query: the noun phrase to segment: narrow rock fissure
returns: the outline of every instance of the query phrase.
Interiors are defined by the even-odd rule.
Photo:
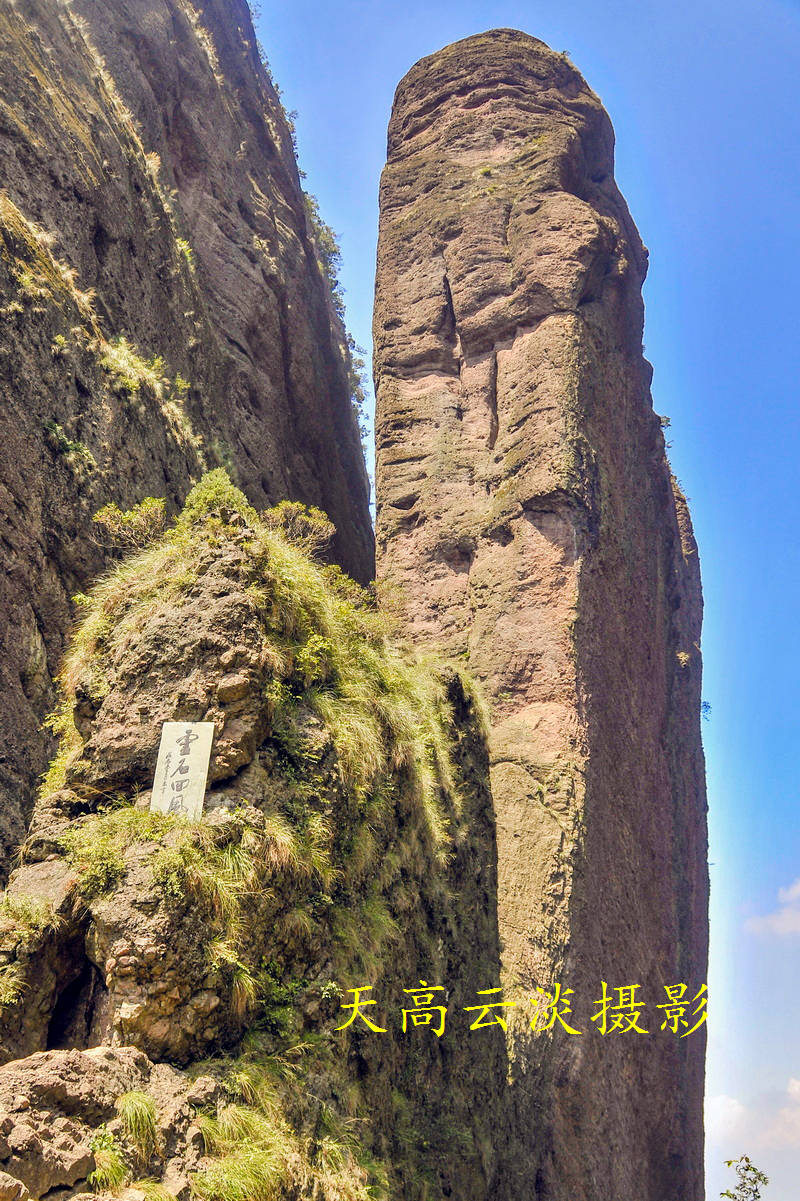
[[[489,409],[490,421],[487,443],[487,449],[494,450],[496,443],[499,429],[497,383],[498,377],[498,365],[497,352],[495,349],[492,353],[492,362],[490,376],[487,387],[486,402]]]

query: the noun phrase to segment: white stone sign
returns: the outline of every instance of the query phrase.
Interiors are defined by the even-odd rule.
[[[201,820],[214,728],[213,722],[164,722],[163,726],[150,809],[164,813],[184,816],[193,821]]]

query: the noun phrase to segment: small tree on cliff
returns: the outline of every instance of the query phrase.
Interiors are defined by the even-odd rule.
[[[731,1160],[725,1161],[728,1167],[734,1167],[738,1178],[738,1182],[734,1191],[726,1190],[719,1195],[723,1198],[728,1198],[732,1201],[760,1201],[761,1195],[761,1185],[768,1185],[768,1177],[754,1166],[748,1156],[742,1156],[738,1161]]]

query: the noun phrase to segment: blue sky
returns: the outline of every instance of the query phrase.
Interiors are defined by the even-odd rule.
[[[357,341],[369,350],[377,219],[377,192],[393,90],[403,74],[419,58],[457,39],[498,25],[519,28],[568,53],[610,112],[617,136],[617,177],[651,256],[646,289],[645,353],[654,366],[654,408],[671,417],[672,463],[689,497],[699,543],[706,605],[704,695],[713,708],[704,728],[709,780],[712,899],[708,1088],[708,1196],[715,1199],[733,1180],[721,1161],[746,1153],[772,1178],[764,1201],[796,1201],[800,1143],[800,882],[798,783],[800,641],[797,612],[800,545],[797,529],[800,442],[798,289],[800,285],[800,104],[800,4],[795,0],[696,0],[692,3],[625,0],[524,0],[379,3],[374,0],[295,0],[291,5],[263,0],[257,27],[288,109],[296,109],[300,161],[324,217],[340,236],[348,323]]]

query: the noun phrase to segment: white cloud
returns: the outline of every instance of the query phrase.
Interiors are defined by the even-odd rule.
[[[723,1094],[706,1098],[705,1107],[705,1130],[708,1143],[727,1146],[745,1137],[754,1150],[762,1148],[800,1148],[800,1079],[790,1078],[786,1087],[785,1104],[761,1104],[751,1109],[733,1096]]]
[[[789,1104],[780,1108],[775,1116],[767,1124],[758,1141],[761,1145],[776,1147],[800,1147],[800,1080],[791,1077],[786,1088]]]
[[[780,1110],[759,1141],[763,1146],[785,1146],[800,1147],[800,1106],[794,1105]]]
[[[707,1098],[705,1104],[705,1128],[707,1136],[711,1141],[719,1142],[737,1136],[743,1129],[747,1113],[745,1106],[738,1100],[731,1096],[723,1094]]]
[[[800,878],[786,888],[781,888],[778,893],[779,907],[769,914],[752,917],[745,922],[745,928],[750,932],[783,935],[800,934]]]
[[[800,902],[800,878],[787,888],[780,889],[778,894],[779,900],[783,903],[788,904],[794,902]]]

